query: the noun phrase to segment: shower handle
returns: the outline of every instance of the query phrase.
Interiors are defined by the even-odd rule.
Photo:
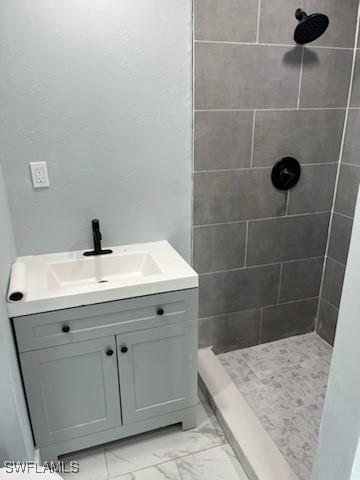
[[[294,179],[295,177],[295,176],[294,172],[290,171],[286,166],[284,169],[280,171],[280,176],[282,180],[286,183]]]
[[[301,174],[301,167],[299,163],[295,158],[291,157],[285,157],[275,163],[271,173],[271,179],[273,184],[275,188],[286,191],[294,187],[298,182],[300,178]]]

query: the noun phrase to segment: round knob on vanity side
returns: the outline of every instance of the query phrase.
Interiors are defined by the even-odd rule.
[[[108,356],[112,356],[114,352],[110,347],[108,350],[107,348],[106,355]]]
[[[128,347],[124,345],[123,345],[120,350],[123,354],[128,352]]]
[[[70,331],[70,326],[68,325],[63,325],[62,330],[63,333],[69,333]]]
[[[160,307],[157,309],[157,315],[163,315],[164,313],[164,309]]]

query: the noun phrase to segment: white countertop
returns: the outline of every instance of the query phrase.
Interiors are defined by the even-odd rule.
[[[110,255],[104,255],[89,257],[83,255],[85,250],[32,256],[19,257],[17,261],[25,265],[26,279],[25,283],[26,293],[24,299],[17,302],[8,302],[8,309],[10,317],[14,317],[117,300],[198,287],[198,275],[167,241],[159,241],[148,243],[111,247],[114,252]]]

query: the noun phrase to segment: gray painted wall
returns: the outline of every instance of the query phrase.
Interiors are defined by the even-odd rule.
[[[167,239],[186,257],[190,258],[191,201],[191,2],[174,0],[78,1],[64,0],[60,2],[5,0],[0,4],[0,123],[1,157],[9,192],[9,199],[19,255],[88,248],[91,242],[90,219],[100,217],[105,245],[110,245]],[[31,187],[28,162],[48,161],[51,188],[35,191]]]
[[[354,223],[354,230],[351,242],[348,264],[345,277],[343,297],[340,305],[338,330],[337,330],[325,405],[320,430],[318,451],[315,460],[312,480],[347,480],[360,478],[356,476],[352,476],[358,467],[355,462],[360,434],[360,392],[359,375],[360,353],[359,345],[360,329],[359,315],[360,305],[360,198],[359,196]]]
[[[338,312],[341,296],[351,234],[357,192],[360,181],[360,66],[360,50],[357,50],[349,114],[346,128],[343,155],[342,155],[331,228],[326,266],[321,294],[319,317],[317,328],[319,334],[329,343],[333,343],[337,324]]]
[[[318,41],[304,49],[293,46],[293,33],[297,22],[293,14],[298,6],[298,0],[272,2],[216,0],[195,0],[195,162],[194,185],[194,265],[200,272],[200,338],[202,345],[213,344],[218,351],[248,346],[314,330],[328,229],[348,96],[357,17],[358,0],[350,0],[340,4],[335,0],[305,2],[308,11],[322,11],[331,17],[331,27]],[[276,191],[270,181],[271,168],[277,160],[287,155],[296,157],[303,166],[302,177],[298,186],[288,194]]]
[[[355,459],[352,472],[351,480],[357,480],[360,476],[360,434],[359,436],[359,440],[355,457]]]
[[[15,257],[15,246],[4,182],[0,164],[0,220],[1,224],[0,235],[0,352],[0,458],[0,466],[4,460],[20,461],[25,460],[33,460],[34,450],[20,378],[12,333],[7,313],[5,298],[11,264]]]

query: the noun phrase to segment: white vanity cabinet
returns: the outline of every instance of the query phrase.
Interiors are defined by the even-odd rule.
[[[175,423],[182,423],[184,429],[196,426],[197,380],[197,302],[198,292],[195,288],[185,290],[17,317],[13,321],[28,406],[35,440],[43,460],[51,460],[63,454]]]

